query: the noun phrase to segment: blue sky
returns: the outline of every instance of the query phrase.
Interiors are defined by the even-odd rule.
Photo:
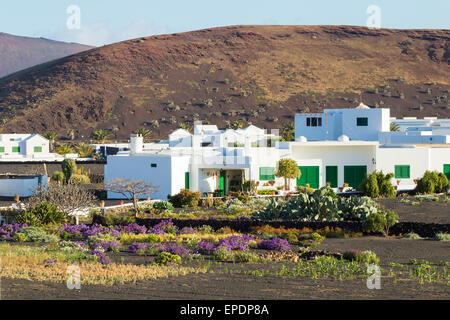
[[[408,0],[401,0],[322,0],[221,0],[166,0],[162,1],[150,0],[34,0],[2,0],[0,4],[0,31],[17,35],[48,38],[57,40],[79,42],[97,46],[137,37],[158,34],[180,32],[220,26],[247,24],[269,25],[273,24],[288,25],[356,25],[365,26],[369,15],[365,12],[370,5],[377,5],[381,11],[381,28],[429,28],[450,29],[450,0]],[[81,28],[69,30],[66,23],[70,15],[66,11],[71,4],[80,7]]]

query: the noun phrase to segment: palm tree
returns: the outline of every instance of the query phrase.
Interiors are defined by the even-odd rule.
[[[69,144],[60,144],[55,150],[57,154],[63,155],[67,154],[72,153],[74,152],[72,148]]]
[[[148,139],[150,136],[152,132],[151,130],[144,128],[140,128],[136,130],[133,133],[141,135],[143,137],[144,141],[148,140]]]
[[[281,135],[284,141],[293,141],[295,137],[295,129],[294,122],[291,121],[291,122],[286,123],[283,127],[281,131]]]
[[[88,158],[92,157],[95,152],[95,148],[92,146],[86,143],[78,143],[75,148],[77,152],[81,158]]]
[[[396,132],[400,131],[400,128],[398,124],[394,123],[391,122],[390,125],[390,131],[392,132]]]
[[[101,129],[98,130],[94,131],[91,135],[92,139],[96,141],[96,142],[103,143],[113,134],[107,130]]]
[[[187,123],[183,123],[179,124],[178,128],[181,129],[183,129],[189,132],[189,133],[193,133],[193,126]]]
[[[56,133],[51,131],[47,131],[47,132],[42,135],[42,136],[48,140],[49,140],[50,151],[52,151],[54,147],[54,143],[57,135]]]

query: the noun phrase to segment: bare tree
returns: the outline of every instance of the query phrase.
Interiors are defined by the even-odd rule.
[[[61,211],[67,214],[69,214],[92,207],[95,204],[96,198],[93,193],[82,186],[78,185],[68,184],[58,185],[60,184],[53,184],[46,187],[35,188],[32,196],[26,200],[24,204],[27,209],[38,205],[43,201],[51,203],[57,207]]]
[[[112,192],[118,193],[122,195],[128,199],[133,201],[134,210],[137,217],[138,211],[138,199],[149,195],[158,191],[158,186],[148,183],[144,181],[140,181],[125,179],[117,178],[109,181],[105,185],[105,189]]]

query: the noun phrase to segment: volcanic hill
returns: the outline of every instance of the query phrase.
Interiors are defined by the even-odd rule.
[[[350,26],[231,26],[183,33],[139,38],[97,48],[37,66],[0,79],[0,116],[2,132],[44,132],[48,130],[58,132],[61,138],[67,137],[67,130],[75,129],[76,140],[88,137],[95,130],[101,128],[111,130],[114,139],[126,139],[133,130],[142,127],[152,130],[152,139],[161,139],[181,124],[201,120],[223,127],[229,122],[251,123],[268,129],[279,128],[293,119],[295,112],[319,112],[324,108],[356,107],[361,101],[372,107],[391,107],[391,116],[427,116],[450,117],[449,91],[450,87],[450,30],[414,30],[372,29]]]

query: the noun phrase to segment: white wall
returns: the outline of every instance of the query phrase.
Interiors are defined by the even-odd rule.
[[[420,147],[396,148],[387,147],[385,148],[378,148],[377,153],[377,170],[381,170],[385,173],[395,173],[395,165],[410,165],[410,179],[398,179],[394,177],[391,182],[394,186],[397,185],[397,180],[400,180],[399,189],[411,189],[415,188],[414,179],[420,179],[427,170],[443,172],[443,164],[450,164],[450,147],[446,148]]]
[[[148,195],[153,199],[158,199],[167,200],[167,195],[171,193],[171,161],[170,156],[160,155],[138,155],[134,156],[108,156],[107,163],[104,168],[105,172],[105,183],[116,178],[135,180],[141,180],[154,185],[158,186],[158,192]],[[126,198],[119,194],[108,191],[108,198],[119,199]],[[152,169],[151,165],[152,163],[156,163],[157,167]]]
[[[12,197],[17,194],[21,197],[28,197],[32,195],[35,188],[39,187],[39,179],[42,186],[46,186],[48,182],[48,176],[44,175],[40,177],[36,177],[18,178],[12,179],[0,179],[0,196],[8,197]]]
[[[376,169],[372,159],[376,157],[376,145],[363,146],[359,145],[355,146],[331,146],[327,145],[317,146],[309,145],[308,144],[301,146],[292,145],[292,158],[297,161],[299,166],[319,166],[319,175],[320,187],[326,186],[326,166],[338,166],[338,187],[342,187],[344,183],[344,166],[358,166],[363,165],[367,166],[367,173],[369,173]]]

